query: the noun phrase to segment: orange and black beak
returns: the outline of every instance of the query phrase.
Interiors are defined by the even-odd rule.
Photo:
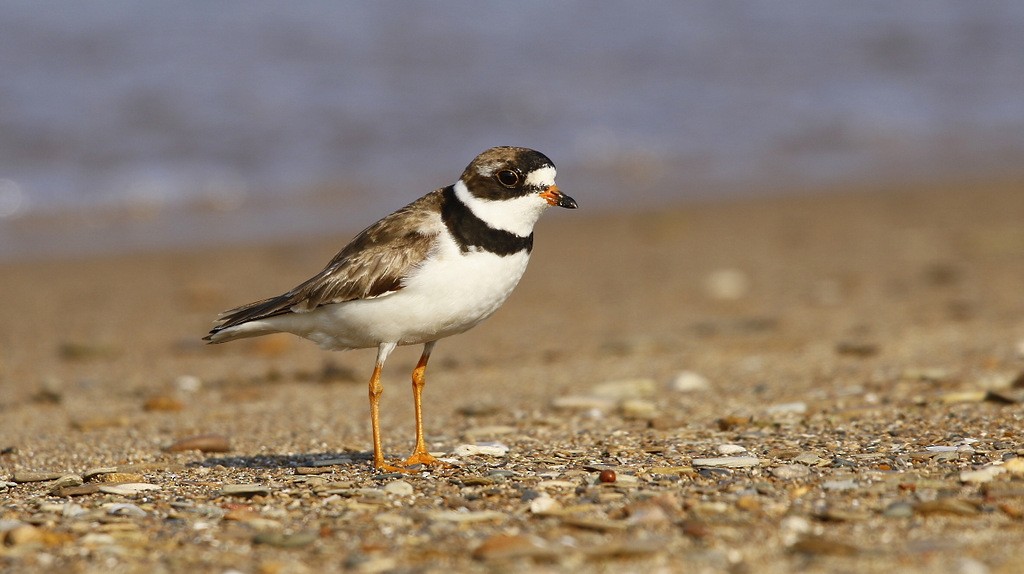
[[[572,209],[578,208],[577,202],[569,196],[562,193],[556,185],[552,185],[539,195],[546,200],[549,205]]]

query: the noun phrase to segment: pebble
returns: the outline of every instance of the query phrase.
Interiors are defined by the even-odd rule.
[[[705,292],[710,298],[723,301],[731,301],[741,299],[748,293],[750,286],[750,280],[745,272],[736,268],[722,268],[711,272],[705,277],[704,284]]]
[[[643,399],[629,399],[622,402],[621,407],[621,411],[624,418],[635,420],[652,420],[657,416],[658,412],[657,405],[651,401]]]
[[[190,375],[180,375],[174,381],[174,386],[179,392],[190,393],[198,392],[202,388],[203,384],[202,380],[198,377]]]
[[[457,457],[480,456],[494,456],[499,457],[506,456],[510,450],[507,445],[497,442],[484,442],[475,444],[465,444],[457,446],[452,453]]]
[[[1004,463],[1003,468],[1007,471],[1016,476],[1024,475],[1024,458],[1012,458]]]
[[[682,371],[671,380],[670,385],[671,390],[678,392],[690,392],[705,391],[711,389],[711,383],[706,377],[698,373],[691,371]]]
[[[464,523],[472,523],[498,521],[506,520],[509,516],[502,512],[486,510],[484,511],[465,511],[445,510],[429,512],[426,516],[431,520],[441,522]]]
[[[819,463],[823,461],[824,459],[815,453],[809,452],[804,452],[793,458],[793,461],[801,464],[808,465],[814,465]]]
[[[920,502],[915,507],[915,512],[922,515],[939,514],[945,514],[965,516],[970,516],[978,514],[979,510],[977,506],[969,501],[955,498],[941,498],[933,500]]]
[[[530,501],[529,509],[531,513],[540,515],[541,514],[549,514],[554,513],[562,509],[562,505],[555,499],[545,494],[543,494]]]
[[[147,512],[135,504],[123,503],[115,503],[103,506],[108,514],[118,516],[143,517],[147,516]]]
[[[807,410],[807,404],[804,402],[792,402],[788,403],[782,403],[771,405],[765,408],[765,414],[770,415],[806,414]]]
[[[913,505],[905,502],[894,502],[886,507],[883,513],[884,516],[892,518],[908,518],[914,515],[915,510]]]
[[[647,398],[654,396],[658,390],[658,385],[653,379],[645,378],[640,379],[633,379],[610,381],[605,382],[595,385],[591,390],[591,394],[597,397],[621,401],[626,399]]]
[[[61,478],[65,474],[56,472],[42,472],[18,471],[11,476],[11,480],[15,483],[22,483],[41,482],[55,480]]]
[[[571,396],[558,397],[551,402],[551,406],[556,409],[565,410],[574,410],[585,411],[596,410],[604,412],[613,410],[617,403],[615,400],[601,397],[576,395],[569,395]]]
[[[761,460],[756,457],[726,457],[704,458],[694,458],[691,462],[692,466],[697,467],[711,467],[734,468],[753,467],[761,464]]]
[[[253,538],[253,543],[283,548],[298,548],[306,546],[316,541],[319,537],[318,531],[304,531],[292,533],[286,533],[275,531],[257,533]]]
[[[821,484],[821,486],[824,490],[837,491],[850,490],[858,488],[858,485],[856,481],[852,479],[848,479],[844,480],[836,480],[826,481]]]
[[[186,438],[175,442],[163,449],[168,452],[181,452],[195,450],[202,452],[227,452],[231,450],[230,441],[227,437],[216,434],[205,434]]]
[[[176,398],[166,395],[159,395],[147,399],[143,404],[143,410],[149,412],[155,412],[159,411],[168,412],[176,412],[185,409],[185,404]]]
[[[384,491],[394,495],[406,497],[414,495],[414,487],[408,482],[404,480],[395,480],[386,484],[383,488]]]
[[[968,483],[983,483],[992,481],[997,476],[1007,471],[1006,466],[996,466],[987,466],[977,470],[965,470],[960,472],[959,478],[961,482]]]
[[[127,496],[135,495],[147,491],[159,490],[162,488],[158,485],[146,483],[123,483],[121,484],[99,485],[98,490],[103,493]]]
[[[261,496],[265,496],[270,494],[270,488],[261,484],[249,483],[244,484],[236,484],[224,485],[218,493],[218,496],[240,496],[244,497]]]
[[[746,452],[748,450],[744,447],[739,445],[733,444],[721,444],[716,447],[717,453],[724,455],[730,455],[742,453]]]
[[[81,486],[84,481],[81,476],[73,474],[69,474],[61,476],[50,485],[53,491],[59,490],[63,488]]]
[[[472,553],[473,558],[484,561],[507,560],[526,558],[554,558],[558,555],[558,551],[548,546],[541,538],[534,536],[498,534],[485,539]]]
[[[801,464],[787,464],[785,465],[781,465],[771,469],[771,474],[775,477],[784,480],[788,480],[802,478],[810,474],[809,468]]]

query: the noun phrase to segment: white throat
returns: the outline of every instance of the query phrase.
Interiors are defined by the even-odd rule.
[[[463,182],[459,179],[453,186],[456,197],[461,201],[479,218],[493,228],[508,231],[522,237],[529,236],[533,231],[534,225],[544,211],[549,206],[546,200],[537,194],[531,193],[520,197],[500,200],[491,200],[481,199],[471,194]]]

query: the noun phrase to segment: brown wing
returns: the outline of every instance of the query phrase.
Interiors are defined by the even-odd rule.
[[[439,214],[440,190],[427,195],[384,218],[363,231],[335,256],[321,272],[284,294],[238,307],[225,312],[219,319],[220,324],[211,331],[210,336],[221,330],[250,321],[292,312],[305,312],[327,304],[378,297],[402,289],[404,279],[413,268],[427,258],[437,235],[443,228]]]

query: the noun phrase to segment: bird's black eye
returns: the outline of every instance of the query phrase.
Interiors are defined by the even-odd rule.
[[[515,187],[519,183],[520,179],[519,174],[511,170],[503,170],[498,172],[496,177],[501,184],[506,187],[511,188]]]

